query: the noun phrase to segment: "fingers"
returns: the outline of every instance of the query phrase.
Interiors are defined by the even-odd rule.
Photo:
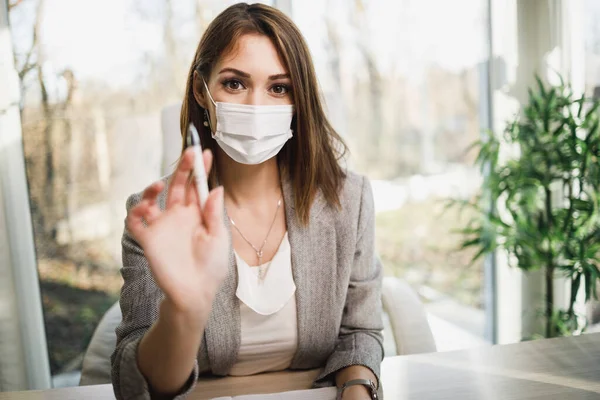
[[[142,217],[146,220],[147,224],[151,224],[160,216],[161,212],[157,202],[157,198],[164,188],[164,182],[158,181],[151,185],[145,190],[143,194],[142,201],[146,203],[145,213]]]
[[[154,183],[145,189],[142,196],[142,200],[134,207],[129,212],[126,221],[127,228],[138,242],[142,242],[144,235],[144,222],[150,224],[156,220],[160,216],[161,212],[157,203],[157,198],[164,188],[164,182],[160,181]]]
[[[188,186],[186,196],[186,205],[187,205],[200,204],[198,193],[197,186],[195,182],[191,182]]]
[[[225,229],[223,218],[224,216],[224,191],[222,186],[221,186],[209,192],[210,193],[202,213],[205,225],[208,232],[211,236],[217,236],[223,233]]]
[[[143,193],[142,197],[142,201],[144,200],[148,201],[153,204],[155,204],[158,196],[162,191],[164,188],[164,182],[160,181],[157,181],[146,188]]]
[[[144,220],[146,221],[147,225],[151,225],[160,217],[161,213],[161,211],[156,203],[152,204],[148,204],[146,211],[146,213],[144,216]]]
[[[203,159],[207,178],[208,177],[210,173],[212,167],[213,161],[213,155],[211,150],[207,149],[203,151]]]
[[[168,209],[177,204],[184,204],[186,199],[186,187],[188,178],[193,170],[194,158],[193,148],[189,148],[184,151],[176,170],[172,176],[169,186],[169,191],[167,197],[166,208]]]
[[[143,220],[145,214],[148,207],[148,203],[146,201],[142,201],[137,205],[131,209],[130,209],[126,219],[126,227],[127,229],[138,243],[143,244],[145,236],[145,228]]]

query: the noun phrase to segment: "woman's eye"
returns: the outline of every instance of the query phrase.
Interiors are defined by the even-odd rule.
[[[285,85],[274,85],[271,90],[276,94],[279,95],[284,95],[288,93],[289,93],[289,86]]]
[[[239,90],[243,88],[243,84],[240,81],[236,80],[227,80],[229,81],[225,81],[223,84],[227,89],[234,90]]]

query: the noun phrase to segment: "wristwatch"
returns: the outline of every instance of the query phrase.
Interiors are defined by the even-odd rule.
[[[342,398],[343,391],[350,386],[361,385],[365,386],[368,390],[370,394],[372,400],[378,400],[377,389],[376,384],[372,381],[368,379],[353,379],[355,380],[350,380],[346,382],[339,388],[338,388],[336,400],[341,400]]]

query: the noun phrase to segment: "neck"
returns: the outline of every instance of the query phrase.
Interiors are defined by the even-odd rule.
[[[233,204],[237,206],[244,205],[250,205],[277,196],[281,196],[281,187],[279,170],[276,156],[258,165],[247,165],[238,163],[230,158],[220,149],[218,149],[219,155],[217,163],[219,174],[219,179],[225,190],[225,194]]]

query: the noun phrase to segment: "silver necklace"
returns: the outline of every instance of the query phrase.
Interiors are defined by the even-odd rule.
[[[245,241],[250,245],[255,252],[257,256],[258,261],[259,273],[258,277],[260,281],[264,280],[268,268],[264,267],[262,262],[263,256],[263,250],[267,242],[273,227],[276,220],[277,215],[282,203],[281,197],[278,201],[277,207],[272,222],[265,238],[259,249],[251,243],[245,236],[237,226],[234,221],[230,216],[229,219],[232,225],[237,231],[243,239]]]

